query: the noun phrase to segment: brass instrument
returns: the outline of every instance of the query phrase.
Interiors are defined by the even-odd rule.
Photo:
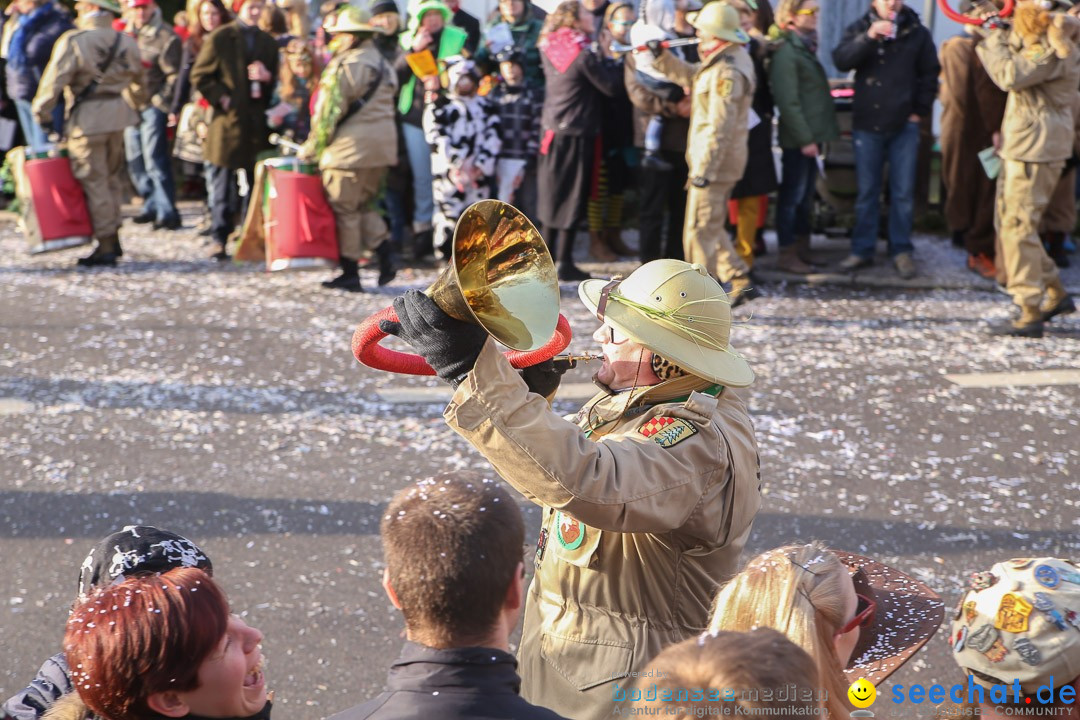
[[[553,361],[557,363],[564,363],[572,365],[577,362],[581,362],[602,361],[605,357],[601,354],[587,354],[579,355],[568,354],[564,355],[558,355],[552,358]]]
[[[499,342],[517,352],[508,354],[515,367],[532,365],[550,358],[569,344],[571,335],[569,324],[559,314],[560,291],[555,267],[545,241],[528,219],[512,205],[495,200],[483,200],[466,209],[454,230],[452,262],[425,292],[445,313],[461,321],[478,324]],[[354,353],[360,362],[375,368],[413,374],[428,374],[432,371],[421,358],[381,348],[377,344],[385,336],[378,328],[378,320],[391,319],[392,308],[369,318],[357,328],[353,342]]]

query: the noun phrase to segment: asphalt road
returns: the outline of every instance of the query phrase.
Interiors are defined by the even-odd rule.
[[[98,538],[127,523],[154,523],[189,535],[209,553],[235,610],[264,632],[270,686],[277,690],[275,717],[316,720],[377,694],[401,642],[402,621],[382,593],[378,521],[396,489],[437,472],[471,468],[492,476],[485,462],[442,424],[441,385],[433,380],[378,373],[355,363],[348,348],[355,324],[408,287],[427,287],[434,272],[405,272],[393,285],[365,295],[338,294],[318,287],[328,274],[273,275],[207,261],[194,233],[150,233],[127,225],[124,263],[116,270],[75,271],[71,265],[82,250],[29,257],[11,224],[0,227],[0,673],[0,697],[15,693],[58,646],[82,558]],[[731,337],[759,374],[746,394],[758,432],[766,497],[748,552],[811,538],[891,562],[940,590],[951,610],[970,573],[1012,556],[1080,557],[1079,316],[1063,320],[1041,341],[989,339],[980,321],[1007,314],[1007,298],[981,289],[935,289],[931,287],[877,289],[764,283],[765,298],[750,305]],[[889,682],[956,682],[960,677],[942,633]],[[595,324],[566,285],[561,306],[576,331],[573,350],[587,351]],[[978,374],[1062,370],[1048,385],[980,387]],[[962,263],[942,240],[919,238],[920,246]],[[588,370],[577,369],[566,382],[588,383]],[[539,513],[523,504],[533,536]],[[977,383],[966,387],[946,377],[955,373]],[[557,403],[567,413],[576,407],[572,397]],[[364,284],[374,287],[374,272],[363,272]],[[591,269],[630,271],[626,264]]]

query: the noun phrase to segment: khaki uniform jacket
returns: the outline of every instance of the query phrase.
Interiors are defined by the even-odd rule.
[[[542,530],[535,557],[536,572],[527,597],[519,662],[524,698],[575,720],[612,716],[614,683],[639,668],[666,646],[703,631],[707,624],[710,604],[719,584],[735,573],[737,562],[760,504],[758,455],[752,426],[742,400],[728,389],[715,396],[694,392],[687,400],[631,409],[590,434],[551,411],[545,399],[532,393],[489,340],[473,369],[459,387],[444,415],[450,427],[476,447],[507,482],[543,509]],[[673,421],[649,436],[650,422],[661,416]],[[582,425],[595,420],[597,413],[583,413]]]
[[[255,31],[253,51],[248,54],[244,33],[238,20],[215,29],[204,41],[190,73],[191,84],[213,107],[213,116],[204,147],[204,155],[207,162],[220,167],[249,170],[254,167],[258,153],[270,148],[266,112],[271,101],[279,67],[279,50],[273,37],[260,30]],[[248,78],[247,65],[260,60],[270,73],[271,81],[261,84],[259,99],[250,97],[251,83]],[[230,97],[228,110],[221,105],[224,96]]]
[[[735,183],[743,176],[748,154],[748,120],[755,89],[755,75],[752,59],[742,46],[731,44],[700,63],[690,64],[666,51],[656,62],[656,67],[673,82],[692,89],[693,96],[689,138],[686,154],[690,178],[704,178],[710,182]]]
[[[364,96],[381,75],[381,81],[375,92],[363,107],[339,124],[329,144],[320,157],[319,169],[351,169],[389,167],[397,164],[397,131],[395,123],[395,95],[397,87],[397,78],[392,65],[384,59],[370,38],[357,47],[333,58],[324,71],[324,76],[329,78],[337,74],[340,88],[341,117],[345,116],[350,105]],[[318,104],[331,101],[326,93],[320,93]],[[316,108],[315,119],[321,115],[320,108]]]
[[[136,37],[142,62],[147,74],[146,90],[150,97],[150,103],[159,110],[168,114],[174,95],[174,90],[179,74],[183,54],[182,43],[178,35],[158,17],[137,31]]]
[[[1058,58],[1048,44],[1025,49],[1018,34],[994,31],[976,46],[976,52],[990,78],[1008,94],[1002,128],[1002,147],[999,154],[1007,160],[1045,163],[1065,160],[1072,155],[1074,140],[1073,102],[1080,85],[1080,53],[1074,49],[1065,59]]]
[[[112,47],[118,33],[111,28],[112,15],[104,13],[79,19],[79,29],[68,31],[59,37],[44,72],[32,105],[37,122],[50,122],[52,112],[62,95],[66,94],[67,107],[71,108],[75,97],[92,82]],[[123,94],[128,93],[134,103],[145,103],[144,74],[136,41],[129,36],[120,33],[121,37],[115,54],[93,93],[71,110],[65,126],[66,135],[71,138],[116,132],[139,122],[139,117]]]

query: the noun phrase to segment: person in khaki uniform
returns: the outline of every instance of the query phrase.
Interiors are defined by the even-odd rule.
[[[383,31],[371,24],[370,6],[348,5],[339,12],[333,25],[325,29],[332,35],[330,46],[333,57],[323,72],[310,136],[300,152],[302,157],[317,158],[328,200],[335,217],[342,272],[340,276],[324,283],[326,287],[361,293],[362,287],[358,272],[358,260],[367,251],[375,251],[379,261],[378,285],[384,286],[394,279],[396,272],[388,227],[372,205],[388,169],[397,163],[397,135],[394,103],[397,77],[374,43],[374,34]]]
[[[721,2],[710,2],[698,13],[688,13],[687,19],[702,40],[698,50],[703,61],[693,65],[665,51],[658,40],[648,43],[656,58],[656,68],[677,84],[692,88],[690,131],[686,156],[689,167],[689,182],[684,237],[684,255],[687,261],[703,264],[719,281],[730,284],[735,306],[758,297],[760,293],[750,285],[749,268],[735,250],[725,225],[728,202],[732,190],[744,173],[748,151],[748,120],[755,87],[753,61],[743,47],[750,38],[741,28],[737,10]]]
[[[999,179],[997,211],[999,222],[1000,262],[1007,276],[1007,290],[1021,310],[1020,317],[991,325],[992,335],[1042,337],[1044,321],[1075,310],[1073,299],[1065,290],[1056,267],[1042,246],[1038,232],[1043,215],[1073,149],[1075,137],[1074,101],[1080,81],[1080,56],[1069,27],[1080,25],[1080,21],[1062,13],[1051,13],[1030,0],[1018,4],[1014,16],[1014,28],[1008,32],[999,28],[987,31],[987,36],[975,50],[994,83],[1009,93],[1002,128],[1002,175]]]
[[[516,372],[481,328],[450,318],[425,294],[413,290],[393,302],[399,322],[381,322],[380,329],[408,341],[456,391],[444,414],[447,423],[487,458],[502,478],[543,509],[542,527],[532,559],[536,570],[527,598],[519,657],[523,697],[576,720],[609,717],[634,672],[664,647],[700,633],[707,624],[711,600],[719,585],[733,574],[760,504],[758,455],[754,432],[744,401],[731,389],[752,384],[755,373],[730,345],[730,299],[703,265],[665,259],[648,262],[622,281],[587,280],[578,287],[581,300],[603,324],[593,335],[603,351],[603,365],[593,379],[602,390],[570,420],[553,413],[546,399],[557,390],[559,375],[551,362]]]
[[[74,175],[80,182],[85,193],[97,246],[91,255],[78,261],[79,266],[115,265],[122,252],[118,234],[121,221],[121,205],[125,167],[123,130],[139,122],[138,116],[124,96],[128,95],[136,103],[144,102],[144,73],[135,39],[111,29],[120,8],[109,0],[80,0],[75,6],[78,13],[77,28],[62,35],[55,46],[32,104],[33,114],[43,127],[50,125],[53,110],[63,94],[70,110],[66,122],[67,147]]]

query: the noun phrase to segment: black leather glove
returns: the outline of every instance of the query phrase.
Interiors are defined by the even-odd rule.
[[[655,58],[659,58],[664,52],[665,48],[662,40],[656,39],[645,42],[646,46]]]
[[[557,362],[552,359],[521,369],[520,375],[527,385],[530,392],[534,393],[546,398],[551,398],[557,390],[561,382],[562,377],[567,371],[576,367],[576,360],[561,360]]]
[[[399,322],[380,321],[379,327],[382,332],[399,337],[410,345],[421,355],[443,380],[456,387],[472,369],[488,337],[487,333],[482,327],[452,318],[440,309],[433,300],[418,290],[410,290],[395,299],[393,305]]]

